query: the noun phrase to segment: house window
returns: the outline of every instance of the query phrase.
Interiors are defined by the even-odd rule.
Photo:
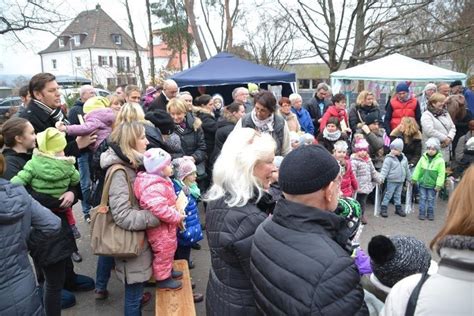
[[[74,35],[73,38],[75,47],[76,46],[80,46],[81,42],[81,40],[80,35]]]
[[[298,88],[301,89],[310,89],[310,80],[308,79],[299,79],[298,82]]]
[[[57,63],[56,59],[52,59],[52,65],[53,69],[57,69]]]
[[[112,67],[113,67],[113,56],[109,56],[109,66]]]
[[[120,72],[125,72],[125,57],[117,57],[117,71]]]
[[[64,39],[63,38],[59,38],[58,40],[59,44],[60,49],[61,48],[65,46],[64,43]]]
[[[128,73],[129,71],[130,73],[130,58],[128,57],[126,57],[126,63],[127,69],[126,67]]]
[[[115,44],[120,45],[121,45],[122,41],[121,39],[121,35],[119,34],[112,34],[112,39]]]
[[[117,85],[122,85],[126,84],[125,85],[129,83],[127,83],[127,79],[126,75],[118,75],[117,78]]]
[[[98,56],[98,62],[100,67],[105,66],[109,65],[108,64],[108,60],[107,56]]]
[[[76,65],[77,67],[81,67],[81,58],[79,57],[75,57],[76,61]]]

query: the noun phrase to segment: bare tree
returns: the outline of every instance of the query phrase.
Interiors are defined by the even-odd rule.
[[[150,2],[149,0],[145,0],[146,5],[147,9],[148,29],[149,35],[148,43],[150,58],[149,57],[150,62],[150,66],[151,84],[154,85],[156,84],[155,79],[155,69],[154,56],[153,37],[153,33],[151,19],[151,15]]]
[[[240,0],[229,1],[231,0],[200,0],[200,4],[206,28],[210,35],[213,45],[217,52],[232,50],[233,42],[233,31],[238,21],[243,15],[243,11],[240,7]],[[220,27],[218,31],[212,27],[210,21],[220,19]]]
[[[258,64],[266,65],[272,67],[280,69],[284,69],[289,62],[306,56],[311,53],[306,49],[299,47],[296,50],[295,41],[299,39],[297,29],[284,15],[266,10],[263,7],[258,17],[260,22],[256,27],[252,28],[245,27],[247,41],[243,42],[243,46],[250,55],[250,59]],[[248,26],[251,23],[243,23]]]
[[[200,58],[201,62],[207,60],[206,54],[204,48],[203,42],[202,42],[196,21],[196,17],[194,11],[194,0],[184,0],[184,4],[186,12],[192,32],[192,35],[194,39]]]
[[[136,67],[138,67],[139,75],[140,79],[141,87],[144,90],[146,87],[144,75],[142,66],[141,59],[138,46],[135,35],[133,22],[132,19],[128,2],[128,0],[125,0],[125,5],[127,13],[127,15],[129,23],[129,27],[131,32],[134,48],[134,50],[136,58]]]
[[[58,31],[55,27],[69,20],[69,19],[58,11],[58,4],[48,0],[33,0],[18,2],[20,1],[8,0],[2,0],[0,7],[0,35],[11,33],[18,38],[17,33],[21,31],[30,30],[49,32],[53,34]]]

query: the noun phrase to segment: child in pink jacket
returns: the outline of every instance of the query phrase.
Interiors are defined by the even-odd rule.
[[[182,286],[182,282],[174,280],[182,278],[182,272],[177,271],[173,271],[173,260],[177,247],[177,232],[178,224],[184,219],[184,215],[181,215],[176,208],[176,196],[171,178],[170,177],[173,173],[171,162],[171,157],[167,152],[160,148],[153,148],[146,151],[144,155],[144,164],[146,171],[138,173],[134,185],[134,191],[135,195],[139,201],[139,207],[150,211],[160,220],[161,224],[157,227],[147,229],[146,233],[154,255],[153,262],[153,274],[157,282],[157,288],[169,290],[179,290]]]
[[[56,128],[63,132],[65,132],[69,135],[74,136],[83,136],[88,135],[94,132],[97,137],[96,141],[89,146],[92,152],[95,152],[99,146],[110,134],[118,112],[122,105],[120,102],[111,103],[108,98],[99,96],[97,97],[93,97],[86,101],[83,107],[83,110],[85,114],[84,123],[79,125],[66,125],[62,122],[56,122]]]
[[[335,143],[334,146],[333,155],[339,163],[341,167],[342,173],[342,180],[340,185],[341,191],[344,197],[348,197],[352,198],[354,194],[358,189],[358,183],[353,171],[352,168],[350,159],[347,156],[348,145],[346,141],[340,140]]]

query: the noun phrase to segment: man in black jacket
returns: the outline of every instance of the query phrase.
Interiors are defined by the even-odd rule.
[[[313,98],[312,98],[304,105],[305,109],[309,112],[312,119],[313,124],[314,128],[314,135],[315,137],[320,133],[319,128],[321,119],[324,114],[331,103],[327,98],[328,98],[330,92],[329,86],[324,83],[320,83],[317,87]]]
[[[282,162],[279,171],[279,184],[286,198],[277,203],[272,217],[267,218],[256,231],[251,252],[251,276],[257,307],[264,315],[368,315],[358,271],[350,254],[348,243],[349,232],[344,224],[344,219],[333,213],[337,206],[340,190],[340,168],[336,160],[321,145],[310,145],[301,147],[289,153]]]
[[[55,122],[62,121],[69,125],[69,123],[61,109],[59,88],[55,76],[49,73],[40,73],[32,77],[29,84],[29,91],[32,98],[26,110],[21,113],[20,117],[24,118],[30,121],[34,128],[36,133],[42,132],[49,127],[55,127]],[[94,289],[94,280],[88,277],[74,273],[72,260],[68,259],[66,263],[66,272],[65,289],[72,290],[90,290]],[[85,148],[90,144],[94,142],[97,136],[91,135],[76,137],[76,139],[67,138],[68,142],[64,151],[66,156],[72,156],[79,157],[81,149]],[[71,207],[76,199],[80,192],[78,188],[71,188],[71,190],[63,194],[62,203],[58,206],[61,208]],[[69,307],[75,304],[75,300],[74,295],[63,290],[62,294],[63,300],[63,307]],[[69,302],[64,302],[64,297],[68,297]],[[39,201],[46,207],[51,207],[43,203],[46,201]]]
[[[167,111],[167,105],[170,99],[176,97],[179,90],[177,83],[173,80],[169,79],[164,81],[163,88],[162,92],[151,102],[148,111],[161,110]]]

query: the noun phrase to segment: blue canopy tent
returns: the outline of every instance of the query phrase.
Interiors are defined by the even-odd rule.
[[[258,84],[262,88],[266,88],[268,84],[275,85],[282,85],[282,95],[287,96],[296,90],[295,85],[296,77],[294,73],[287,72],[269,67],[256,64],[225,52],[221,52],[207,60],[195,66],[174,75],[170,78],[176,81],[181,90],[185,90],[189,91],[194,95],[200,95],[197,91],[197,87],[206,87],[206,93],[210,94],[219,93],[224,97],[226,104],[232,102],[231,93],[234,88],[241,86],[245,86],[250,82]]]

